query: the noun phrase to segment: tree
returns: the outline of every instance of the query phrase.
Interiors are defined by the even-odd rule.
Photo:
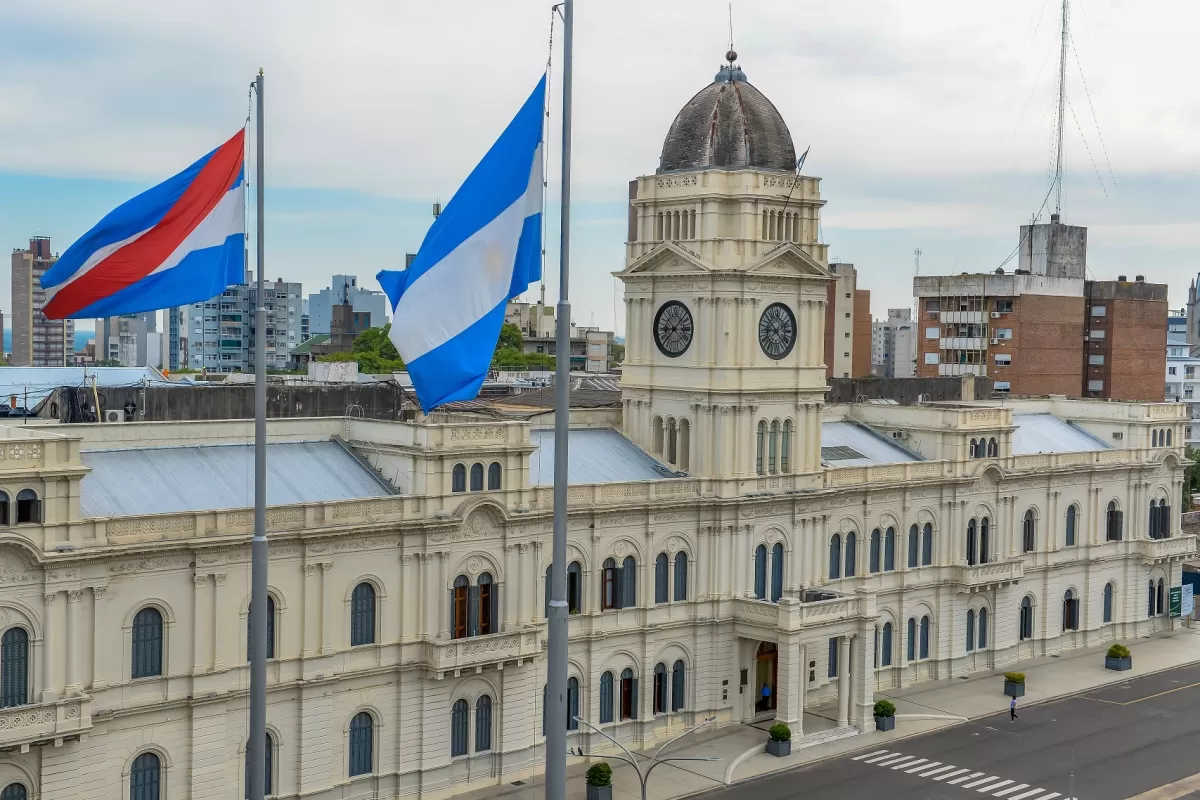
[[[404,363],[389,337],[390,323],[381,328],[370,328],[355,336],[351,351],[320,356],[317,360],[323,362],[358,362],[360,372],[370,374],[386,373],[404,370]]]
[[[504,349],[511,349],[519,351],[523,350],[524,343],[522,331],[517,325],[509,323],[504,323],[501,329],[497,345],[497,350]]]
[[[623,363],[625,356],[626,348],[624,344],[614,342],[610,348],[610,361],[615,364]]]

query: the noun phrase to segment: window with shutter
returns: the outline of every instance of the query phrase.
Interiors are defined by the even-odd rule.
[[[29,702],[28,695],[29,640],[27,631],[19,627],[8,628],[0,639],[0,707],[11,707],[24,705]]]
[[[679,552],[675,554],[674,567],[673,599],[677,602],[687,600],[688,585],[688,555],[684,552]]]
[[[668,569],[669,563],[668,555],[665,553],[659,553],[655,559],[655,603],[660,604],[668,602],[669,594],[668,583],[669,573]]]
[[[672,670],[671,709],[673,712],[682,710],[686,707],[685,684],[685,673],[686,669],[683,660],[677,660],[674,664]]]
[[[490,696],[485,694],[480,697],[476,704],[475,747],[475,753],[491,751],[492,713],[492,700]]]
[[[351,646],[356,646],[374,643],[375,637],[375,590],[371,584],[364,582],[358,584],[353,591],[351,601]]]
[[[613,722],[613,698],[614,680],[612,672],[607,671],[601,676],[600,685],[600,699],[599,722],[602,724]]]
[[[365,774],[370,774],[373,770],[373,729],[374,725],[372,716],[367,712],[359,712],[351,721],[349,733],[349,762],[348,766],[349,778]]]
[[[987,564],[990,558],[989,545],[989,533],[990,519],[985,517],[980,521],[979,564]]]
[[[886,531],[884,539],[884,560],[883,567],[884,571],[895,571],[896,532],[893,527],[889,527]]]
[[[770,598],[772,602],[779,602],[782,596],[783,591],[784,573],[784,549],[782,543],[777,543],[772,547],[771,565],[772,581]]]
[[[856,558],[857,540],[856,533],[852,531],[847,534],[846,538],[844,568],[845,577],[854,577],[856,572]]]
[[[922,566],[927,566],[932,564],[933,545],[932,538],[932,527],[931,523],[926,523],[923,528],[922,533]]]
[[[161,761],[155,753],[142,753],[134,759],[130,772],[130,800],[161,800]]]
[[[132,655],[131,678],[136,679],[162,675],[163,622],[161,613],[156,608],[148,607],[142,609],[135,615],[132,630]]]
[[[908,536],[908,568],[916,568],[919,566],[919,530],[918,526],[914,524],[910,528]]]
[[[871,532],[869,543],[869,573],[876,573],[880,571],[881,539],[881,531],[877,528]]]
[[[621,602],[621,608],[631,608],[636,607],[637,564],[633,556],[626,556],[624,560],[620,585],[622,597]]]
[[[754,565],[754,590],[756,598],[762,600],[766,599],[767,563],[767,551],[765,545],[761,544],[755,548]]]

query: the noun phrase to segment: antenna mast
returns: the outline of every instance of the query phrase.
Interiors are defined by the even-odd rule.
[[[922,251],[919,247],[914,250],[915,264],[915,274],[919,277],[920,262],[920,258],[922,254]]]
[[[1060,58],[1056,136],[1056,151],[1054,180],[1056,188],[1055,216],[1061,215],[1062,174],[1063,168],[1063,144],[1065,124],[1066,80],[1066,60],[1069,30],[1069,0],[1063,0],[1062,5]]]

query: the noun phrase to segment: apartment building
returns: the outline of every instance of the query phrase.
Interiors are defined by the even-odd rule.
[[[357,277],[352,275],[333,275],[331,282],[331,286],[309,295],[306,305],[309,318],[309,332],[319,334],[332,332],[333,306],[338,305],[350,305],[354,312],[370,313],[370,326],[381,327],[387,324],[387,298],[382,291],[365,289],[358,286]]]
[[[74,337],[75,325],[73,320],[48,320],[42,312],[47,299],[41,287],[41,277],[57,260],[57,255],[52,252],[50,238],[37,236],[30,239],[28,249],[14,249],[11,258],[12,323],[13,329],[11,363],[18,366],[65,366],[70,364],[74,349]]]
[[[872,322],[870,308],[870,291],[857,288],[857,271],[852,263],[833,263],[828,266],[833,278],[827,285],[825,323],[824,324],[826,378],[862,377],[871,374]]]
[[[872,340],[871,345],[872,373],[878,377],[895,378],[914,377],[916,353],[916,326],[909,308],[888,309],[888,319],[872,322]]]

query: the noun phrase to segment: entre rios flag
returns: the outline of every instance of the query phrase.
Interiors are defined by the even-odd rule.
[[[244,129],[184,171],[121,205],[75,242],[40,279],[48,299],[43,312],[50,319],[104,317],[149,311],[207,300],[221,293],[227,286],[244,280],[245,226]]]
[[[394,308],[390,337],[407,367],[423,411],[428,412],[444,403],[475,398],[487,373],[502,325],[507,301],[519,295],[541,277],[543,127],[546,79],[544,75],[513,120],[463,183],[428,232],[413,262],[404,271],[382,271],[376,276]]]

